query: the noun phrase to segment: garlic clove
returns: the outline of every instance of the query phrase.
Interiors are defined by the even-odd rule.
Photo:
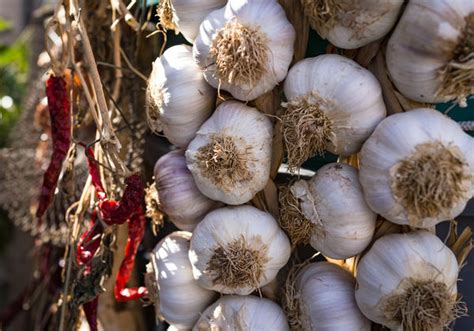
[[[151,254],[151,271],[153,286],[148,286],[152,288],[151,295],[155,295],[154,299],[157,316],[165,320],[179,329],[188,330],[191,328],[199,317],[201,311],[212,302],[215,297],[215,293],[211,291],[201,288],[193,278],[192,268],[188,258],[189,243],[192,235],[188,232],[174,232],[161,240],[157,245]]]
[[[276,276],[278,272],[287,262],[290,256],[290,247],[288,239],[275,220],[271,215],[250,206],[241,206],[222,208],[212,211],[198,225],[194,231],[189,254],[189,258],[193,267],[193,274],[200,286],[226,294],[233,294],[246,295],[271,282]]]
[[[162,131],[171,143],[179,147],[185,147],[194,137],[199,127],[210,115],[214,108],[216,92],[204,81],[200,68],[193,62],[191,46],[179,45],[168,48],[153,64],[153,69],[148,82],[147,91],[147,120],[150,128],[156,133]]]
[[[304,8],[305,14],[309,19],[312,28],[316,30],[321,37],[328,40],[337,47],[347,49],[355,49],[366,45],[373,41],[381,38],[389,32],[396,22],[403,0],[366,0],[350,1],[344,0],[340,1],[314,0],[300,0]]]
[[[192,231],[197,224],[210,211],[220,206],[219,203],[211,200],[202,194],[196,186],[192,175],[187,167],[185,158],[181,150],[170,152],[161,157],[155,165],[154,172],[155,179],[158,196],[159,208],[168,215],[169,219],[181,230]]]
[[[455,99],[462,106],[466,107],[466,99],[469,95],[474,93],[474,69],[472,57],[474,46],[472,42],[474,35],[474,6],[471,1],[454,1],[444,0],[433,2],[422,0],[415,0],[409,2],[388,43],[386,57],[388,70],[393,81],[400,92],[407,97],[420,102],[435,103],[444,102]]]
[[[186,158],[189,169],[193,175],[197,186],[202,193],[214,200],[221,201],[227,204],[237,205],[247,202],[253,198],[255,194],[264,188],[269,180],[271,161],[272,135],[273,129],[271,121],[256,109],[235,101],[226,101],[219,106],[211,117],[201,126],[194,140],[190,143],[186,152]]]
[[[418,109],[407,112],[393,115],[381,122],[372,135],[366,142],[361,150],[359,178],[368,204],[373,210],[392,222],[399,224],[408,224],[415,227],[429,228],[442,221],[453,219],[462,212],[467,202],[474,194],[474,145],[472,137],[466,134],[455,121],[432,109]]]
[[[405,234],[393,234],[387,235],[376,241],[372,248],[363,256],[357,267],[356,301],[363,314],[373,321],[393,329],[414,330],[436,330],[441,329],[449,323],[455,317],[457,306],[457,289],[456,285],[459,267],[456,258],[450,249],[436,236],[426,231],[417,231]]]
[[[209,307],[202,313],[201,317],[192,330],[195,331],[216,330],[223,331],[245,330],[248,331],[289,331],[287,320],[281,308],[275,303],[270,300],[253,296],[245,296],[227,295],[222,297]]]
[[[375,77],[367,70],[348,58],[333,54],[329,54],[302,60],[292,67],[285,81],[284,90],[288,103],[287,110],[282,117],[283,131],[283,136],[288,156],[289,169],[294,172],[299,168],[304,161],[311,157],[322,153],[326,150],[334,154],[345,155],[355,154],[359,151],[363,143],[373,131],[378,123],[385,117],[386,111],[382,96],[380,85]]]
[[[293,330],[319,330],[323,331],[344,330],[371,331],[371,322],[363,316],[356,303],[354,295],[355,280],[353,276],[337,265],[326,262],[316,262],[308,265],[299,271],[293,284],[287,284],[287,290],[293,288],[294,292],[286,292],[286,312],[291,326]]]
[[[193,48],[195,60],[204,71],[205,78],[213,87],[230,92],[235,98],[245,101],[252,100],[274,88],[286,75],[293,56],[293,46],[295,38],[295,33],[294,29],[287,19],[284,10],[275,0],[246,1],[240,0],[229,0],[226,7],[215,11],[208,15],[201,25],[199,34],[196,39]]]

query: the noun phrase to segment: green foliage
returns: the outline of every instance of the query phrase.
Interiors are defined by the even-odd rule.
[[[0,19],[0,32],[10,29],[12,25],[11,22],[5,20],[1,18]]]
[[[28,54],[25,40],[20,39],[10,46],[0,46],[0,147],[5,145],[9,132],[13,125],[19,117],[21,101],[25,91],[28,67]],[[4,108],[1,101],[4,96],[10,96],[13,100],[13,105],[8,108]],[[2,21],[0,19],[0,29],[2,25]]]

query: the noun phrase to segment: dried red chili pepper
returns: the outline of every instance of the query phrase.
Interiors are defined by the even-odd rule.
[[[130,176],[125,180],[126,186],[122,197],[119,202],[112,200],[104,200],[99,202],[99,208],[101,212],[101,216],[104,222],[110,225],[113,224],[122,224],[132,217],[141,207],[144,195],[144,185],[138,173]]]
[[[89,325],[90,331],[96,331],[98,330],[97,317],[98,297],[95,297],[94,299],[88,302],[83,304],[83,308],[86,319]]]
[[[117,301],[127,301],[141,298],[148,293],[146,287],[130,288],[125,287],[131,276],[133,269],[136,254],[139,246],[143,238],[145,229],[145,218],[144,213],[141,207],[139,207],[138,212],[131,217],[128,222],[128,227],[129,237],[126,244],[125,255],[120,267],[116,280],[114,290],[115,297]]]
[[[43,216],[52,201],[62,167],[62,165],[67,155],[69,149],[71,138],[71,133],[70,104],[65,81],[62,77],[58,77],[51,75],[46,82],[46,92],[51,124],[53,152],[51,158],[50,163],[44,175],[39,199],[39,203],[36,215],[39,219]]]
[[[95,161],[94,151],[93,151],[92,147],[86,147],[85,149],[85,153],[87,157],[88,166],[90,175],[91,175],[91,180],[94,187],[99,200],[102,200],[106,198],[105,191],[103,187],[102,182],[100,177],[100,173],[96,162]]]
[[[97,212],[98,211],[94,210],[91,216],[91,220],[89,228],[86,230],[79,240],[76,251],[76,260],[79,265],[85,265],[90,263],[96,252],[100,246],[101,240],[101,235],[103,232],[103,228],[101,224],[97,220]]]

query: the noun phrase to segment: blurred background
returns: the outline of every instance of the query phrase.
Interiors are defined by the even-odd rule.
[[[8,175],[6,164],[12,164],[12,158],[18,158],[18,166],[24,153],[32,153],[30,149],[23,148],[37,143],[38,137],[37,132],[30,129],[40,100],[44,95],[42,78],[47,70],[47,58],[43,51],[44,41],[44,21],[52,11],[55,1],[37,0],[0,0],[0,311],[18,296],[34,275],[35,267],[31,264],[39,238],[31,236],[32,230],[21,211],[21,194],[13,200],[6,180]],[[169,144],[163,139],[146,132],[144,160],[146,169],[151,169],[158,158],[169,150]],[[470,311],[474,311],[474,283],[469,281],[474,278],[474,254],[471,254],[466,265],[462,271],[459,289]],[[6,330],[43,330],[44,316],[31,314],[31,307],[23,305],[20,309],[24,311]],[[471,97],[468,108],[453,108],[449,105],[437,105],[440,111],[450,110],[448,115],[458,121],[474,120],[474,102]],[[327,44],[312,31],[307,56],[314,56],[325,52]],[[462,215],[458,218],[460,232],[467,225],[474,225],[474,201],[471,202]],[[142,311],[143,319],[139,324],[148,330],[157,329],[164,329],[164,326],[154,326],[154,311],[150,307]],[[474,316],[467,316],[457,320],[454,331],[474,330]],[[303,167],[315,170],[324,164],[335,160],[335,156],[328,155],[324,158],[316,158],[307,162]],[[159,238],[147,237],[144,242],[139,261],[142,265],[146,263],[146,252],[153,248]],[[167,47],[184,40],[177,36],[169,33]],[[105,330],[132,330],[127,322],[121,325],[117,324]],[[439,227],[439,237],[445,238],[449,226],[446,222]],[[27,176],[34,175],[24,172],[24,178],[25,192],[29,191]],[[172,231],[172,227],[168,225],[161,233],[161,237]],[[144,1],[144,7],[155,5],[157,1]],[[126,308],[115,304],[114,309],[120,311]],[[9,170],[27,169],[19,166]],[[48,308],[53,310],[58,307],[52,306]]]

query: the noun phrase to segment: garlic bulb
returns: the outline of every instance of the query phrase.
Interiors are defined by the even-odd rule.
[[[168,215],[169,219],[181,230],[192,231],[197,224],[210,211],[218,207],[219,203],[211,200],[202,194],[197,188],[192,175],[187,168],[185,157],[181,151],[172,151],[161,157],[155,164],[154,173],[159,202],[159,208]]]
[[[229,331],[233,331],[237,330],[242,331],[289,331],[288,323],[282,309],[275,303],[270,300],[253,296],[236,296],[228,295],[222,297],[204,311],[201,317],[193,328],[193,331],[205,331],[210,330]]]
[[[387,46],[387,64],[390,75],[397,88],[407,97],[420,102],[437,103],[456,99],[461,106],[466,107],[466,98],[474,92],[474,2],[470,0],[440,0],[436,1],[424,0],[410,0]]]
[[[198,131],[195,139],[190,143],[186,152],[186,157],[189,169],[193,175],[198,188],[211,199],[234,205],[242,204],[252,199],[257,192],[263,189],[269,180],[271,161],[272,135],[273,129],[271,121],[256,109],[234,101],[229,101],[221,104],[209,120],[204,123]]]
[[[294,285],[286,288],[290,288],[292,292],[286,294],[286,310],[289,322],[293,330],[297,330],[308,331],[312,330],[325,331],[342,330],[361,331],[371,331],[371,322],[364,317],[357,306],[354,295],[355,280],[352,275],[337,265],[326,262],[317,262],[308,265],[298,272]]]
[[[415,227],[428,228],[442,221],[452,219],[462,212],[467,202],[474,194],[474,139],[466,134],[455,121],[432,109],[418,109],[393,115],[382,121],[364,145],[360,154],[360,173],[359,177],[368,205],[376,212],[390,221],[399,224],[409,224]]]
[[[423,331],[443,329],[456,315],[456,303],[458,268],[457,260],[452,251],[436,236],[426,231],[417,231],[405,234],[393,234],[387,235],[376,241],[372,248],[363,256],[357,267],[357,283],[355,295],[357,303],[363,313],[371,320],[395,330],[418,330]]]
[[[215,293],[211,291],[201,288],[194,279],[190,262],[188,258],[189,242],[191,238],[191,233],[187,232],[173,232],[158,243],[151,254],[150,260],[152,281],[152,285],[147,284],[153,297],[154,295],[156,315],[173,325],[178,329],[191,329],[200,316],[200,312],[206,308],[215,298]]]
[[[337,55],[333,54],[304,59],[292,67],[285,81],[284,90],[288,102],[286,111],[282,118],[283,135],[288,155],[289,170],[296,171],[306,159],[326,150],[335,154],[348,155],[358,152],[362,144],[372,132],[377,124],[385,117],[386,112],[381,93],[381,88],[376,78],[368,71],[350,59]]]
[[[403,0],[359,0],[355,1],[351,0],[300,0],[304,8],[305,15],[308,16],[312,28],[316,30],[321,37],[328,40],[337,47],[348,49],[353,49],[361,47],[386,35],[391,29],[396,22]]]
[[[186,147],[195,135],[197,130],[213,111],[215,102],[215,90],[210,87],[202,77],[202,72],[193,60],[191,47],[184,45],[179,45],[168,48],[153,64],[153,68],[148,82],[147,93],[147,118],[150,128],[155,132],[163,131],[165,135],[171,143],[179,147]]]
[[[326,256],[337,259],[345,259],[361,253],[369,244],[372,239],[375,229],[376,215],[367,205],[359,182],[357,170],[347,164],[331,163],[319,169],[309,181],[300,180],[290,186],[285,198],[281,200],[281,211],[280,222],[283,228],[288,232],[293,244],[309,242],[314,248]]]
[[[270,214],[257,209],[251,206],[240,206],[223,208],[212,211],[197,226],[194,231],[189,254],[190,260],[193,266],[193,273],[200,286],[227,294],[235,294],[246,295],[272,281],[276,276],[278,272],[287,262],[290,256],[290,247],[288,239],[275,220]]]
[[[226,6],[209,14],[201,25],[199,34],[194,42],[194,51],[195,59],[204,72],[205,79],[214,87],[225,90],[231,93],[235,98],[246,101],[251,100],[273,89],[278,83],[284,79],[293,56],[295,33],[294,29],[287,19],[283,9],[276,0],[229,0]]]
[[[188,41],[192,43],[199,32],[199,27],[201,23],[208,14],[214,10],[224,6],[227,1],[225,0],[160,0],[158,4],[158,10],[157,10],[161,25],[166,29],[174,30],[178,33],[180,31]]]

